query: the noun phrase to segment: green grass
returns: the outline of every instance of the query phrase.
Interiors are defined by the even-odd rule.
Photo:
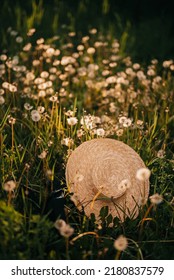
[[[166,67],[157,61],[153,61],[148,65],[137,65],[125,54],[126,32],[119,43],[112,35],[106,37],[99,33],[89,32],[89,38],[81,38],[65,34],[59,38],[50,38],[42,42],[37,41],[37,34],[32,36],[24,36],[23,41],[16,38],[13,31],[9,29],[7,36],[9,44],[6,55],[0,55],[0,104],[0,246],[0,259],[7,259],[167,259],[173,259],[174,255],[172,247],[174,240],[173,201],[174,191],[174,160],[173,156],[174,146],[173,136],[174,122],[173,61]],[[140,155],[151,172],[150,183],[150,195],[158,193],[164,197],[160,205],[152,205],[150,199],[140,210],[139,216],[134,220],[127,218],[123,224],[117,218],[109,215],[107,207],[100,210],[101,226],[97,225],[94,215],[86,217],[84,212],[79,212],[71,200],[71,195],[65,181],[65,169],[68,156],[75,147],[87,140],[98,137],[97,132],[99,128],[103,128],[104,136],[122,141],[134,148]],[[54,221],[50,221],[46,208],[47,202],[51,194],[52,188],[63,190],[65,205],[65,215],[66,221],[74,230],[73,235],[68,238],[62,236],[54,226]],[[128,239],[128,247],[119,255],[113,245],[115,240],[122,234]],[[16,188],[10,192],[4,191],[4,184],[10,180],[16,181]],[[78,120],[77,124],[70,126],[67,121],[69,113]],[[129,124],[123,126],[119,121],[123,115],[130,120]],[[40,119],[36,122],[32,119],[31,110],[38,110],[33,114]],[[84,118],[89,119],[89,125],[81,123]],[[80,51],[78,45],[83,45],[84,49]],[[96,52],[91,55],[90,50]]]

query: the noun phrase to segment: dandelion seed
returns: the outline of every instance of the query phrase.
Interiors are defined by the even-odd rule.
[[[149,197],[151,203],[155,205],[161,204],[160,203],[164,200],[163,199],[162,195],[160,195],[157,193]]]
[[[141,181],[144,181],[149,179],[151,173],[149,169],[147,168],[142,168],[138,169],[136,174],[136,178]]]
[[[114,242],[114,248],[119,251],[124,251],[128,246],[128,242],[127,238],[122,235],[120,235]]]
[[[13,180],[11,180],[5,183],[4,184],[3,189],[8,192],[12,192],[16,187],[16,182]]]

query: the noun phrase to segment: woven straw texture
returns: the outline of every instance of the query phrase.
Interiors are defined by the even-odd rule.
[[[120,141],[106,138],[101,138],[99,139],[94,139],[83,143],[73,151],[68,160],[66,168],[66,178],[67,184],[73,194],[72,199],[78,208],[79,210],[83,207],[86,214],[88,217],[93,212],[98,220],[100,211],[103,206],[108,206],[109,212],[113,217],[117,216],[123,222],[127,216],[133,218],[137,217],[142,200],[146,202],[149,192],[149,180],[142,182],[136,178],[136,173],[138,169],[146,167],[140,157],[132,148]]]

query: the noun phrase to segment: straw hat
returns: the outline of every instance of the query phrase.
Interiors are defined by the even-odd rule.
[[[66,168],[66,181],[72,195],[72,199],[78,208],[79,210],[83,207],[86,214],[88,217],[93,212],[98,220],[100,211],[103,206],[108,206],[109,212],[113,217],[117,216],[122,222],[128,216],[132,218],[136,218],[138,214],[141,201],[146,201],[149,193],[149,180],[147,179],[143,181],[137,179],[136,174],[138,170],[146,167],[140,157],[132,148],[120,141],[107,138],[101,138],[84,142],[73,151],[68,160]]]

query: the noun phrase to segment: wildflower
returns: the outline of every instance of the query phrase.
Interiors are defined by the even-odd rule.
[[[61,235],[67,238],[71,236],[74,232],[74,229],[68,224],[63,220],[62,219],[58,219],[55,223],[54,225],[56,229],[58,229]]]
[[[145,180],[149,179],[151,173],[149,169],[147,168],[141,168],[139,169],[138,169],[136,174],[136,178],[141,181],[145,181]]]
[[[18,43],[22,43],[23,42],[23,38],[21,36],[17,36],[19,37],[16,37],[16,42]]]
[[[78,121],[76,117],[70,117],[68,118],[67,119],[68,125],[72,126],[76,125]]]
[[[68,148],[71,144],[72,146],[74,142],[73,139],[69,138],[65,138],[61,140],[61,144],[67,146]]]
[[[0,105],[4,104],[5,102],[5,100],[3,96],[0,96]]]
[[[29,111],[30,110],[34,107],[32,106],[28,103],[25,103],[24,106],[25,109]]]
[[[39,45],[44,43],[44,38],[41,38],[37,40],[36,43]]]
[[[7,59],[7,55],[3,54],[1,56],[0,54],[0,58],[2,61],[6,61]]]
[[[170,66],[173,62],[173,60],[167,60],[163,62],[163,67],[165,68],[169,68]]]
[[[61,228],[66,226],[66,222],[62,219],[58,219],[58,221],[57,219],[54,225],[56,229],[60,230]]]
[[[42,71],[40,75],[41,78],[48,78],[49,74],[47,71]]]
[[[128,118],[124,121],[126,122],[123,122],[123,127],[130,127],[132,123],[132,120]]]
[[[153,194],[153,195],[149,197],[151,203],[155,205],[156,205],[160,204],[163,200],[163,198],[161,194],[160,196],[157,192],[156,194]]]
[[[157,157],[160,158],[164,158],[165,154],[165,151],[161,149],[161,151],[160,149],[157,153]]]
[[[13,180],[9,180],[11,181],[8,181],[4,184],[3,189],[8,192],[12,192],[16,187],[16,182]]]
[[[103,128],[99,128],[95,130],[97,131],[96,132],[97,136],[99,136],[104,137],[105,133],[105,130]]]
[[[41,159],[45,159],[47,155],[47,151],[45,150],[39,155],[37,156]]]
[[[36,29],[34,28],[33,28],[29,29],[29,31],[27,32],[27,36],[32,36],[36,31]]]
[[[83,51],[84,49],[84,45],[78,45],[77,48],[78,51]]]
[[[68,117],[72,117],[74,113],[74,112],[75,111],[69,110],[63,114],[67,115]]]
[[[80,138],[84,135],[84,131],[82,129],[78,129],[80,130],[77,130],[77,137]]]
[[[118,250],[119,251],[123,251],[127,248],[128,244],[127,238],[122,235],[120,235],[114,242],[114,248]]]
[[[38,111],[36,110],[32,110],[31,113],[31,117],[34,122],[38,122],[41,118],[41,117]]]
[[[17,91],[17,87],[13,85],[9,84],[9,91],[12,92],[16,92]]]
[[[133,65],[133,69],[136,70],[140,69],[140,64],[136,63],[134,64]]]
[[[38,105],[37,110],[40,114],[44,113],[45,109],[43,106],[39,106]]]
[[[9,123],[11,124],[15,124],[16,120],[15,118],[11,117],[9,119]]]
[[[97,29],[95,28],[93,28],[89,30],[89,33],[93,35],[97,33]]]
[[[56,96],[52,96],[48,99],[53,102],[54,102],[58,101],[58,97]]]
[[[119,129],[116,131],[116,135],[119,137],[123,135],[124,130],[123,129]]]
[[[47,56],[50,57],[54,55],[55,49],[50,47],[50,49],[49,47],[46,51]]]
[[[122,124],[126,122],[127,120],[127,118],[123,116],[119,118],[119,123]]]
[[[91,47],[90,46],[87,50],[87,53],[90,54],[94,54],[95,52],[95,48]]]
[[[74,227],[73,229],[70,225],[66,224],[66,226],[61,228],[60,230],[60,234],[64,237],[69,238],[74,232]]]

